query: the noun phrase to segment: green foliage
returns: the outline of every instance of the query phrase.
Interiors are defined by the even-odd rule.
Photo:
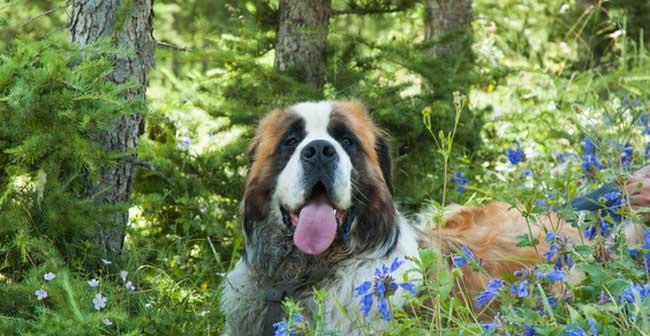
[[[43,261],[46,256],[40,253],[39,241],[46,239],[66,257],[88,253],[86,240],[94,235],[95,226],[110,209],[98,207],[86,193],[85,186],[90,180],[98,178],[100,168],[118,158],[92,141],[98,130],[109,128],[114,118],[140,107],[137,102],[124,101],[119,97],[129,86],[114,86],[104,79],[111,71],[111,64],[103,56],[111,52],[97,45],[84,49],[85,57],[74,47],[65,42],[62,36],[40,41],[18,40],[0,62],[0,122],[3,126],[0,130],[0,185],[2,190],[0,222],[12,224],[0,226],[2,249],[6,254],[2,268],[20,279],[23,269]],[[74,262],[85,263],[84,259],[78,259]]]
[[[472,51],[446,58],[430,54],[437,41],[423,42],[422,7],[415,1],[332,1],[335,11],[407,10],[381,15],[336,15],[330,21],[326,84],[323,93],[273,69],[273,53],[278,1],[178,1],[155,0],[155,37],[169,46],[158,46],[156,69],[149,75],[147,127],[138,147],[139,169],[132,203],[99,209],[85,189],[88,180],[97,178],[101,167],[121,159],[92,142],[97,130],[108,128],[115,117],[144,108],[120,98],[127,86],[115,86],[102,79],[112,70],[106,57],[116,52],[101,44],[80,49],[70,45],[56,32],[64,29],[65,9],[45,12],[66,2],[15,1],[0,7],[0,231],[0,334],[51,335],[67,334],[186,335],[220,334],[223,321],[217,309],[221,276],[233,266],[241,251],[238,212],[248,160],[246,149],[256,123],[268,110],[305,100],[358,98],[368,105],[375,120],[389,134],[394,159],[396,196],[401,208],[415,210],[430,202],[437,206],[453,202],[475,204],[490,199],[506,200],[517,207],[532,223],[543,211],[537,200],[559,207],[580,193],[630,173],[619,162],[620,149],[607,143],[633,143],[635,165],[645,161],[645,135],[636,123],[648,108],[650,64],[643,44],[644,6],[628,1],[607,1],[603,11],[584,8],[574,2],[521,0],[474,0],[474,33]],[[615,298],[633,281],[645,281],[639,258],[631,258],[619,238],[611,251],[612,262],[602,263],[603,243],[566,248],[586,278],[566,286],[568,297],[554,308],[540,300],[555,295],[549,282],[531,283],[531,296],[522,300],[503,293],[499,332],[521,333],[524,323],[535,323],[539,334],[557,335],[576,323],[587,329],[589,317],[596,319],[602,334],[647,332],[641,317],[648,305],[596,304],[601,289]],[[417,272],[425,276],[421,297],[412,299],[405,311],[394,310],[397,319],[390,323],[390,334],[481,334],[481,320],[470,307],[472,298],[451,295],[460,275],[457,269],[449,270],[440,255],[421,250]],[[99,261],[89,251],[95,228],[111,210],[128,207],[131,213],[124,256],[89,275],[83,266]],[[585,174],[575,159],[560,163],[557,153],[581,156],[584,137],[592,137],[609,169]],[[316,308],[312,324],[296,324],[300,330],[319,335],[334,334]],[[509,165],[503,152],[519,140],[528,159],[519,166]],[[470,178],[464,193],[459,192],[452,176],[458,170]],[[561,207],[560,216],[586,230],[575,212]],[[107,306],[97,311],[91,302],[99,292],[107,298]],[[119,271],[125,270],[136,291],[127,290]],[[538,245],[539,239],[525,235],[519,240],[522,245]],[[467,98],[461,108],[453,104],[454,91]],[[38,301],[34,293],[39,289],[47,290],[48,297]],[[290,314],[302,313],[300,306],[287,304]],[[93,277],[101,282],[99,288],[87,285]],[[42,277],[49,271],[57,275],[51,282]],[[538,315],[539,303],[548,315]],[[326,294],[319,293],[320,306]],[[641,220],[627,211],[633,221]],[[479,262],[470,266],[480,271]],[[553,265],[539,265],[545,271]]]

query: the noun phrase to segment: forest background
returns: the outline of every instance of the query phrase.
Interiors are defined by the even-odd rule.
[[[526,206],[522,211],[532,216],[645,165],[647,155],[650,66],[646,45],[650,40],[650,3],[640,0],[301,0],[186,0],[74,0],[68,1],[4,0],[0,6],[0,334],[61,335],[123,334],[128,335],[221,334],[223,319],[218,307],[220,281],[242,253],[238,212],[248,160],[246,148],[258,119],[271,109],[306,100],[357,98],[366,104],[378,125],[388,133],[394,159],[396,199],[403,211],[411,214],[426,206],[442,207],[450,203],[473,204],[496,199]],[[590,270],[585,281],[569,289],[557,307],[522,322],[512,310],[516,303],[532,312],[544,295],[541,284],[529,304],[507,301],[493,332],[526,333],[525,325],[537,323],[533,333],[554,335],[594,327],[606,333],[648,334],[648,302],[639,300],[629,307],[615,300],[635,285],[648,283],[647,262],[626,252],[634,247],[619,245],[605,258],[597,248],[567,248],[581,270]],[[397,314],[390,334],[481,334],[487,330],[467,308],[461,312],[417,317]],[[446,279],[433,279],[431,293],[440,312],[460,305],[445,294]],[[604,285],[613,300],[596,303]],[[337,333],[304,327],[312,334]],[[627,211],[626,219],[639,222],[639,216]],[[524,154],[518,161],[510,155],[518,151]]]

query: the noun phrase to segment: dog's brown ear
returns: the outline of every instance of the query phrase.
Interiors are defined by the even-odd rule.
[[[392,161],[390,153],[390,148],[387,138],[382,134],[377,134],[376,151],[383,177],[389,190],[392,196],[393,193],[392,178]]]

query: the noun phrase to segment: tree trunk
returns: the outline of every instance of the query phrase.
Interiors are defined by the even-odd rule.
[[[129,89],[126,93],[126,99],[145,100],[148,68],[154,64],[154,45],[152,37],[152,0],[134,0],[130,1],[110,0],[73,0],[69,27],[71,41],[82,45],[89,44],[106,37],[110,38],[116,48],[131,50],[132,54],[113,57],[114,69],[108,79],[118,84],[134,81],[141,85],[136,88]],[[128,154],[113,165],[102,167],[101,177],[98,181],[90,182],[86,192],[94,197],[100,206],[120,205],[129,201],[135,175],[134,154],[138,139],[144,129],[143,113],[134,113],[117,119],[110,131],[98,131],[97,140],[109,151]],[[96,239],[97,253],[106,258],[115,258],[121,253],[128,216],[128,210],[111,212],[106,223],[98,224]]]
[[[456,55],[460,52],[464,53],[471,50],[471,33],[472,11],[472,0],[427,0],[425,6],[425,41],[438,41],[432,49],[432,53],[439,56],[447,56]]]
[[[297,79],[313,85],[318,89],[322,88],[325,82],[325,56],[327,45],[328,24],[331,13],[331,0],[280,0],[279,9],[279,19],[275,49],[275,67],[277,71],[289,73]]]

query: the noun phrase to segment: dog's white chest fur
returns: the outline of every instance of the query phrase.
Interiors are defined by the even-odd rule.
[[[379,316],[375,303],[368,317],[364,317],[360,311],[360,305],[359,298],[355,297],[355,288],[365,281],[372,280],[375,276],[375,270],[383,265],[389,265],[397,257],[405,263],[392,274],[395,281],[402,282],[407,272],[409,282],[418,284],[422,278],[415,272],[408,272],[416,266],[406,257],[418,257],[418,237],[417,232],[404,218],[400,218],[400,235],[395,249],[388,255],[367,255],[353,258],[344,261],[338,266],[334,275],[322,281],[321,289],[327,292],[328,296],[323,314],[323,318],[327,329],[335,330],[345,335],[356,335],[360,333],[360,328],[367,324],[366,321],[372,321],[370,330],[381,330],[385,325]],[[244,261],[240,260],[224,281],[221,306],[227,320],[226,335],[248,335],[255,330],[261,330],[264,318],[264,295],[254,282],[252,274]],[[396,307],[402,306],[410,294],[405,291],[399,290],[394,296],[390,297],[391,306]],[[310,296],[300,301],[306,309],[313,308],[313,298]]]

